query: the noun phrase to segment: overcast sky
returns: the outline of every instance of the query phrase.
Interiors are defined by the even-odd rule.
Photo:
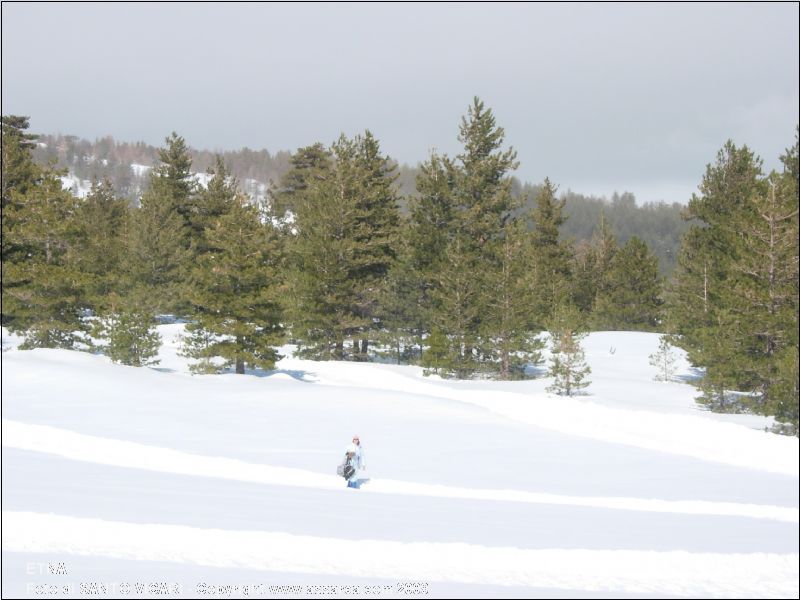
[[[388,4],[45,4],[5,2],[2,6],[2,113],[30,115],[33,132],[74,134],[91,139],[109,134],[120,140],[160,143],[174,129],[193,147],[207,149],[265,148],[275,153],[369,129],[380,139],[383,151],[410,165],[426,159],[431,149],[458,154],[458,123],[476,94],[492,109],[521,163],[516,176],[535,183],[548,176],[563,189],[609,196],[614,190],[634,192],[640,201],[687,201],[726,138],[751,147],[764,159],[766,168],[778,168],[778,156],[793,143],[798,116],[798,4],[556,4]]]

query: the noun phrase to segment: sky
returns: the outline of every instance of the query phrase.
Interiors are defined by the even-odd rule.
[[[517,178],[534,183],[548,177],[561,189],[601,196],[630,190],[641,201],[687,202],[726,139],[748,146],[764,159],[765,169],[780,168],[779,157],[794,141],[798,118],[798,4],[384,4],[2,3],[2,113],[30,115],[32,132],[72,134],[91,139],[109,135],[119,140],[160,145],[173,129],[197,149],[232,150],[247,147],[278,152],[371,130],[387,155],[410,165],[426,160],[432,150],[453,155],[459,154],[458,126],[474,96],[482,98],[506,132],[506,143],[518,151]]]

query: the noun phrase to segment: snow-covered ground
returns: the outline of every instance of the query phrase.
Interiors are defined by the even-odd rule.
[[[694,404],[695,389],[686,382],[696,375],[682,357],[675,383],[657,383],[647,357],[658,348],[658,335],[623,332],[592,333],[584,342],[592,383],[583,397],[567,398],[547,394],[548,378],[515,382],[451,381],[424,377],[420,368],[372,363],[313,362],[292,358],[289,346],[276,371],[193,377],[177,352],[182,324],[160,326],[164,344],[157,369],[116,366],[104,357],[61,350],[17,351],[18,339],[3,332],[2,510],[3,597],[417,597],[798,597],[798,439],[763,432],[772,420],[753,416],[711,414]],[[359,433],[366,451],[369,481],[359,490],[347,489],[334,470],[352,434]]]
[[[75,196],[79,198],[86,198],[89,194],[91,190],[91,186],[92,182],[88,180],[81,180],[71,172],[68,175],[60,177],[63,189],[68,190]]]
[[[60,177],[63,189],[71,191],[77,198],[86,198],[91,191],[92,182],[88,180],[81,180],[70,170],[68,174]],[[252,178],[247,178],[239,182],[240,189],[255,202],[263,202],[267,196],[267,185]],[[152,166],[131,163],[131,173],[138,178],[145,178],[152,169]],[[193,172],[192,177],[195,182],[203,188],[207,188],[213,174]],[[90,157],[89,162],[93,162],[95,157]],[[108,162],[103,158],[104,163]]]

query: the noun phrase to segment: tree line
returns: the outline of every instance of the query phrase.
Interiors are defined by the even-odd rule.
[[[757,157],[729,143],[708,171],[686,211],[687,227],[674,280],[666,285],[652,249],[635,235],[620,244],[603,210],[590,238],[577,243],[562,236],[567,200],[547,178],[532,197],[515,192],[513,174],[519,164],[491,110],[475,97],[459,127],[460,152],[454,157],[434,152],[419,167],[413,196],[404,198],[398,184],[399,170],[370,132],[298,149],[264,203],[244,195],[222,156],[215,157],[207,187],[199,186],[192,175],[193,161],[185,140],[174,133],[165,140],[138,208],[117,195],[111,183],[98,180],[82,201],[61,189],[58,172],[33,161],[34,140],[25,117],[3,116],[3,325],[25,334],[25,347],[79,347],[94,339],[113,360],[138,366],[153,362],[157,348],[156,315],[173,314],[187,319],[183,350],[200,373],[274,367],[280,343],[294,342],[300,355],[316,359],[367,360],[378,352],[447,377],[519,378],[540,361],[545,331],[549,331],[557,359],[550,372],[569,389],[580,388],[587,371],[580,361],[580,335],[594,328],[668,332],[698,366],[706,367],[702,388],[714,407],[723,408],[733,389],[747,394],[750,409],[797,423],[797,141],[784,157],[785,172],[762,175]]]
[[[675,267],[681,236],[689,226],[681,219],[682,204],[665,202],[638,204],[632,193],[613,194],[611,198],[587,196],[567,190],[559,194],[566,198],[565,213],[569,215],[560,228],[561,239],[578,241],[590,239],[602,212],[621,244],[635,235],[645,242],[658,258],[661,275],[669,276]],[[91,142],[73,135],[41,135],[33,149],[34,162],[39,165],[59,169],[67,169],[74,178],[88,185],[92,180],[109,181],[117,194],[136,204],[149,185],[150,178],[146,168],[158,164],[158,148],[142,142],[132,143],[117,141],[108,135]],[[246,148],[221,154],[227,168],[238,180],[242,191],[254,198],[263,199],[267,188],[281,180],[291,167],[291,153],[283,151],[272,153],[264,149],[257,150]],[[408,214],[410,199],[417,194],[417,180],[421,166],[400,164],[396,167],[399,207],[403,215]],[[511,174],[511,193],[522,202],[519,210],[531,210],[543,184],[524,183]],[[194,172],[204,174],[216,164],[216,154],[188,147]]]

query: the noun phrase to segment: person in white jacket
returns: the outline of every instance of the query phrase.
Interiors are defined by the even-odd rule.
[[[360,443],[360,439],[358,435],[354,435],[351,443],[355,446],[355,450],[357,463],[357,469],[360,471],[366,470],[366,463],[364,450]]]
[[[351,444],[346,448],[346,453],[351,463],[355,470],[348,480],[348,487],[358,489],[362,481],[362,472],[366,469],[365,454],[358,435],[354,435]]]

